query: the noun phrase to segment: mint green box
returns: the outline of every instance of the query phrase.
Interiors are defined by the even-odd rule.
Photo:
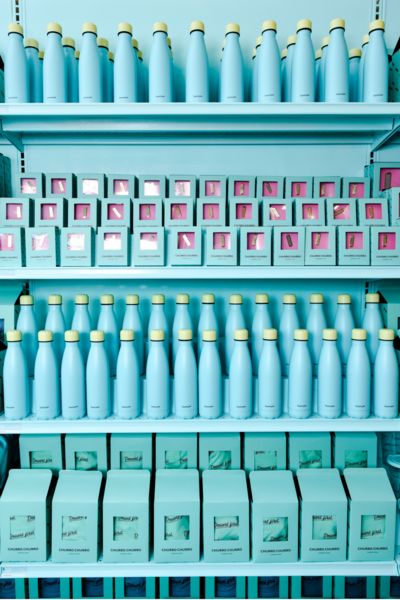
[[[195,201],[193,198],[181,197],[169,198],[164,200],[164,223],[166,227],[193,227],[194,223],[194,211]]]
[[[19,268],[25,265],[25,229],[18,227],[2,227],[0,230],[0,268]]]
[[[302,198],[297,200],[294,202],[295,216],[295,222],[296,226],[315,226],[320,225],[322,226],[326,224],[325,211],[325,198]]]
[[[66,469],[72,470],[89,471],[100,471],[104,474],[108,471],[107,440],[107,435],[102,433],[88,433],[86,434],[67,434],[65,437],[65,459]]]
[[[156,579],[153,577],[119,577],[115,579],[115,598],[121,599],[134,598],[141,598],[152,599],[156,598]]]
[[[199,175],[199,198],[202,199],[220,198],[226,201],[227,195],[227,180],[226,176],[212,175]]]
[[[358,215],[359,225],[364,226],[380,226],[384,227],[389,225],[389,217],[388,202],[387,198],[383,197],[381,198],[365,198],[357,200],[358,206]]]
[[[135,227],[133,238],[133,248],[134,255],[133,260],[134,266],[141,266],[145,267],[150,266],[165,266],[165,233],[163,227]]]
[[[168,261],[173,266],[201,266],[202,262],[202,232],[200,227],[188,227],[185,226],[181,227],[172,227],[168,235],[169,241],[169,250]]]
[[[110,599],[114,598],[113,582],[114,582],[113,578],[107,578],[93,577],[91,578],[72,578],[72,584],[73,598],[76,599],[89,598],[106,599]]]
[[[91,267],[94,263],[94,238],[93,229],[90,227],[70,227],[61,229],[61,239],[60,243],[61,257],[61,267]]]
[[[132,202],[130,197],[120,197],[118,198],[113,198],[103,199],[101,203],[101,227],[127,227],[131,232],[132,226]]]
[[[236,227],[242,226],[247,227],[251,226],[255,227],[259,225],[259,200],[253,197],[249,198],[249,197],[244,198],[238,197],[229,199],[229,225]]]
[[[338,231],[338,266],[370,266],[370,227],[340,227]]]
[[[329,433],[323,432],[294,432],[289,434],[289,442],[288,446],[289,452],[289,469],[293,471],[300,469],[320,469],[331,468],[331,438]]]
[[[71,599],[71,593],[70,578],[31,578],[28,580],[29,590],[29,599],[52,598]],[[21,596],[15,596],[19,598]]]
[[[28,197],[22,197],[18,198],[0,198],[0,227],[30,227],[33,223],[33,212],[32,199]]]
[[[348,577],[334,577],[334,598],[346,599],[347,598],[354,598],[373,599],[377,598],[376,593],[376,582],[377,578],[375,576],[359,577]],[[389,598],[391,596],[379,594],[379,598]]]
[[[99,227],[97,230],[96,257],[96,262],[97,266],[129,266],[130,262],[131,248],[131,244],[130,235],[128,227],[111,227]]]
[[[345,227],[357,226],[357,198],[343,198],[326,198],[326,224],[330,226]]]
[[[273,234],[273,266],[304,266],[305,260],[305,227],[274,227]]]
[[[252,176],[239,176],[233,175],[228,177],[228,197],[229,203],[236,198],[255,198],[255,191],[256,177]]]
[[[349,496],[349,540],[348,559],[354,561],[393,561],[395,549],[396,517],[396,509],[397,503],[385,469],[381,468],[370,468],[368,469],[345,469],[343,473]]]
[[[377,468],[377,449],[378,441],[376,433],[372,432],[364,432],[360,433],[350,432],[337,432],[333,434],[333,457],[334,467],[342,471],[346,468]]]
[[[248,561],[250,556],[249,519],[249,501],[245,471],[240,470],[232,471],[213,471],[207,470],[202,473],[203,495],[203,553],[205,562],[216,563],[231,563]]]
[[[34,223],[35,227],[57,227],[61,228],[65,226],[66,222],[66,201],[64,197],[53,197],[51,198],[36,198],[34,204]]]
[[[54,268],[59,265],[60,261],[59,248],[59,230],[55,227],[39,227],[35,228],[25,228],[26,266],[30,268]]]
[[[92,173],[86,173],[82,174],[77,174],[77,196],[95,196],[98,198],[105,198],[107,195],[107,183],[106,178],[104,174]]]
[[[11,598],[22,599],[29,598],[28,583],[30,580],[24,578],[12,579],[5,578],[0,580],[0,598]]]
[[[238,263],[238,233],[236,227],[211,227],[206,229],[206,264],[209,266],[236,266]]]
[[[110,461],[111,469],[116,470],[136,470],[147,469],[151,471],[153,466],[152,434],[112,433],[110,440]]]
[[[72,198],[76,196],[76,178],[74,174],[70,173],[46,173],[46,198],[57,197]]]
[[[389,222],[391,226],[396,226],[396,227],[400,226],[400,187],[395,187],[385,192],[385,196],[388,200],[389,208]]]
[[[224,577],[220,576],[218,577],[205,577],[205,598],[208,599],[223,598],[242,599],[246,599],[246,577],[240,577],[226,576]]]
[[[371,189],[371,182],[369,177],[342,177],[342,197],[361,198],[370,197]]]
[[[378,577],[378,597],[381,598],[391,599],[396,598],[400,598],[400,576],[394,576],[390,577]]]
[[[198,469],[198,454],[197,433],[178,433],[174,434],[162,433],[156,433],[156,469]]]
[[[196,222],[198,226],[205,227],[223,227],[227,225],[226,202],[225,194],[223,198],[213,197],[202,197],[196,200]]]
[[[8,476],[0,501],[1,562],[42,562],[47,560],[50,550],[50,490],[52,474],[49,469],[38,470],[10,469]]]
[[[346,560],[347,541],[347,499],[338,469],[322,469],[318,471],[310,469],[300,469],[296,472],[300,495],[300,555],[302,561],[313,562],[330,562]]]
[[[313,176],[313,197],[318,198],[339,197],[341,194],[341,176]]]
[[[163,226],[163,197],[154,197],[148,198],[140,197],[134,201],[133,208],[133,226],[135,231],[137,227],[151,227],[151,228]]]
[[[100,504],[100,493],[102,482],[102,476],[100,472],[84,472],[64,470],[60,472],[53,498],[52,507],[52,560],[56,562],[89,563],[98,561],[100,537],[100,523],[99,518]]]
[[[260,199],[267,197],[284,198],[284,192],[285,178],[282,176],[258,176],[256,183],[256,189],[257,197]]]
[[[154,561],[160,563],[172,562],[176,563],[197,562],[200,558],[200,498],[199,475],[198,471],[193,469],[183,470],[172,469],[174,470],[157,470],[155,480],[154,513]]]
[[[200,592],[200,577],[160,577],[159,582],[159,598],[164,599],[180,598],[197,599],[201,597]]]
[[[400,229],[397,227],[373,227],[371,230],[371,266],[400,266]]]
[[[27,196],[31,198],[43,198],[45,193],[45,181],[43,173],[37,172],[31,172],[25,173],[20,172],[17,177],[18,185],[17,196],[22,195]]]
[[[249,476],[251,490],[252,504],[251,520],[252,528],[252,559],[256,562],[280,563],[285,562],[294,562],[298,560],[298,543],[299,517],[298,500],[293,475],[290,471],[253,472]]]
[[[336,245],[336,227],[332,226],[306,226],[305,247],[305,266],[336,266],[336,261],[337,250]]]
[[[91,227],[95,228],[100,224],[99,205],[99,201],[97,197],[89,197],[70,198],[68,201],[68,227]]]
[[[166,181],[166,177],[163,175],[148,175],[138,175],[138,198],[144,199],[147,198],[164,198],[167,196]]]
[[[317,598],[328,599],[332,598],[333,584],[333,578],[330,576],[304,576],[302,577],[296,576],[291,578],[291,598],[294,599]]]
[[[272,598],[285,599],[289,598],[289,577],[283,576],[279,577],[275,576],[264,576],[260,577],[247,577],[247,598],[251,599],[266,598]]]
[[[266,433],[260,433],[246,432],[244,435],[244,468],[247,472],[264,470],[268,471],[277,470],[282,470],[287,469],[286,434],[282,432]]]
[[[136,192],[136,178],[134,175],[126,174],[107,174],[107,197],[117,199],[125,197],[135,198]]]
[[[261,221],[263,226],[293,226],[293,199],[271,198],[263,198],[261,202]]]
[[[228,470],[232,469],[236,470],[241,468],[241,439],[239,433],[199,433],[199,467],[200,471],[207,470]]]
[[[150,484],[150,471],[145,470],[139,471],[118,471],[110,470],[107,474],[103,503],[103,525],[102,529],[103,541],[103,559],[105,563],[138,562],[147,562],[149,558],[149,506]]]
[[[180,200],[190,199],[193,201],[195,200],[197,195],[196,184],[196,175],[169,175],[169,199]]]
[[[378,197],[384,195],[385,191],[389,189],[400,185],[400,162],[389,162],[377,161],[364,167],[364,174],[372,178],[372,197]]]
[[[63,469],[63,451],[62,436],[59,434],[21,434],[19,437],[19,443],[20,463],[22,469],[50,469],[54,475],[58,475],[58,472]]]
[[[313,177],[307,176],[294,176],[290,177],[285,177],[285,197],[288,198],[313,197]]]
[[[272,227],[241,227],[240,232],[240,266],[270,266],[272,263],[272,246],[271,242],[272,238]]]

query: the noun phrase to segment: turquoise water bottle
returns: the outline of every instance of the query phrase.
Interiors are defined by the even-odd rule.
[[[90,335],[91,346],[88,357],[86,369],[86,387],[87,409],[87,415],[89,419],[104,419],[110,416],[112,411],[111,402],[111,386],[109,360],[104,343],[106,338],[104,332],[99,330],[93,330]]]
[[[95,24],[91,23],[84,23],[82,30],[82,42],[79,61],[79,103],[92,103],[101,102],[102,94],[100,59],[97,44],[97,28]]]
[[[134,333],[134,345],[137,356],[139,367],[139,372],[141,375],[144,371],[144,357],[145,353],[144,346],[144,335],[142,321],[139,306],[139,296],[136,294],[128,294],[126,297],[126,306],[122,329],[132,330]]]
[[[250,418],[253,412],[252,389],[252,367],[249,349],[248,348],[248,339],[249,337],[247,329],[239,329],[234,332],[234,346],[229,366],[229,411],[232,418],[243,419]]]
[[[79,346],[85,365],[86,363],[90,347],[90,334],[92,327],[91,319],[88,308],[89,298],[87,294],[79,294],[75,296],[75,307],[71,327],[71,329],[78,331],[79,335]]]
[[[258,65],[258,102],[263,103],[281,102],[281,65],[280,54],[276,38],[277,26],[275,21],[271,20],[263,21],[262,28],[262,43],[259,50]]]
[[[75,58],[75,42],[73,38],[66,37],[68,38],[62,38],[62,42],[64,53],[65,64],[67,84],[67,102],[78,102],[79,98],[78,91],[78,71],[77,62]]]
[[[323,341],[318,364],[318,390],[317,394],[318,402],[318,413],[321,417],[331,419],[340,417],[342,413],[342,369],[341,362],[337,346],[337,333],[335,329],[324,329],[322,336]]]
[[[28,373],[31,378],[34,373],[34,367],[36,355],[38,347],[38,338],[37,340],[38,329],[35,314],[33,309],[34,301],[33,297],[30,295],[22,295],[20,298],[20,311],[17,322],[17,329],[22,333],[22,338],[21,347],[27,363]]]
[[[188,307],[190,299],[188,294],[178,294],[176,300],[176,306],[175,315],[173,323],[173,338],[172,342],[173,346],[172,348],[173,354],[173,364],[175,363],[177,352],[180,345],[178,339],[180,330],[193,330],[192,322]]]
[[[169,327],[167,319],[165,313],[164,309],[165,305],[165,296],[162,294],[154,294],[152,297],[152,307],[148,327],[148,339],[150,339],[150,334],[152,330],[160,330],[164,331],[163,344],[168,358],[169,348]]]
[[[393,330],[389,329],[381,329],[379,333],[379,344],[374,366],[374,382],[373,405],[373,412],[376,417],[394,419],[398,417],[399,411],[399,367],[395,350],[393,344],[395,334]]]
[[[51,294],[48,298],[48,311],[45,325],[45,329],[52,332],[52,344],[59,366],[61,365],[61,361],[65,346],[64,336],[66,328],[64,316],[62,308],[62,296],[58,294]]]
[[[151,330],[149,334],[150,348],[147,360],[146,371],[146,393],[147,415],[148,419],[160,419],[168,417],[170,413],[170,379],[168,361],[168,356],[164,346],[165,338],[165,332],[162,330]]]
[[[190,38],[186,64],[186,102],[192,103],[205,102],[209,102],[209,78],[208,69],[209,69],[207,52],[204,37],[205,30],[203,21],[192,21],[190,28]]]
[[[310,304],[306,326],[309,337],[309,341],[308,345],[313,365],[313,369],[314,375],[316,375],[319,356],[322,343],[322,331],[327,328],[326,318],[324,312],[324,299],[323,294],[316,294],[311,294],[310,299]]]
[[[294,333],[294,340],[292,353],[290,359],[288,385],[288,396],[289,416],[296,418],[307,418],[311,416],[313,403],[312,366],[311,358],[308,348],[308,334],[307,330],[301,329],[296,329]]]
[[[109,60],[108,56],[109,52],[109,44],[107,38],[97,38],[97,43],[99,56],[101,79],[101,102],[112,102],[114,98],[110,96],[109,83]]]
[[[146,98],[146,80],[144,70],[143,58],[143,54],[141,50],[138,49],[137,53],[138,59],[138,67],[139,67],[138,71],[139,83],[139,101],[143,102]]]
[[[29,102],[29,82],[28,67],[26,55],[24,48],[23,33],[23,29],[21,25],[17,23],[13,23],[8,26],[8,39],[4,69],[5,101],[8,103],[22,103]]]
[[[203,343],[199,361],[199,415],[203,418],[213,419],[221,416],[223,412],[222,372],[221,363],[217,343],[217,334],[216,330],[204,330],[202,333],[202,341]]]
[[[287,69],[287,55],[288,53],[287,48],[284,48],[281,53],[281,98],[283,102],[284,100],[284,87],[286,79]]]
[[[51,331],[46,330],[38,331],[38,337],[39,347],[36,357],[34,373],[34,383],[33,392],[37,418],[47,420],[54,419],[60,415],[61,404],[60,403],[60,375],[59,362],[53,347],[53,335]]]
[[[225,43],[221,64],[220,87],[220,102],[229,103],[244,102],[244,76],[243,59],[240,44],[240,25],[231,23],[226,26]]]
[[[139,86],[138,75],[139,69],[137,56],[132,45],[132,26],[128,23],[120,23],[118,27],[118,37],[115,55],[114,70],[114,103],[121,103],[138,102],[139,98]]]
[[[285,294],[283,297],[283,308],[280,320],[279,329],[279,347],[283,374],[287,377],[291,354],[293,346],[293,339],[294,331],[300,327],[296,306],[297,300],[295,294]]]
[[[141,388],[139,364],[134,342],[135,338],[134,330],[122,329],[120,333],[120,341],[121,343],[117,361],[115,393],[115,410],[116,416],[122,419],[132,419],[138,417],[141,412]]]
[[[316,50],[315,57],[315,67],[316,89],[316,101],[320,101],[320,97],[321,77],[321,65],[322,51],[320,48]]]
[[[276,329],[264,329],[263,336],[263,347],[259,363],[258,376],[258,413],[260,417],[272,419],[280,417],[282,410],[282,382],[281,363],[277,346],[278,333]]]
[[[367,293],[365,299],[366,304],[364,313],[362,327],[368,332],[366,344],[371,363],[374,363],[379,343],[379,331],[384,327],[383,318],[380,309],[380,297],[378,293]]]
[[[315,99],[315,79],[314,50],[311,37],[312,23],[309,19],[303,19],[298,22],[297,27],[297,39],[294,52],[292,67],[291,90],[291,102],[302,103],[313,102]]]
[[[317,91],[318,98],[320,102],[325,102],[325,87],[326,65],[326,61],[330,39],[330,36],[325,36],[322,40],[321,48],[322,56],[321,54],[320,70],[319,87]]]
[[[67,83],[66,68],[62,43],[62,29],[59,24],[54,22],[48,24],[46,47],[43,64],[43,103],[63,103],[67,101]]]
[[[269,310],[269,298],[267,294],[257,294],[255,300],[256,306],[253,319],[251,331],[251,344],[253,368],[253,372],[256,376],[258,374],[260,357],[264,346],[263,338],[264,330],[272,328],[272,322]]]
[[[351,310],[351,296],[347,294],[339,294],[337,298],[337,307],[334,326],[337,332],[338,336],[337,344],[342,364],[345,372],[347,361],[351,346],[352,335],[352,331],[355,327],[354,320]]]
[[[105,340],[105,344],[104,344],[108,358],[110,375],[111,377],[115,377],[117,357],[119,350],[119,332],[116,318],[114,310],[114,296],[111,294],[103,294],[100,299],[101,307],[97,325],[97,329],[104,332]]]
[[[113,101],[114,95],[114,53],[110,51],[108,54],[109,61],[108,66],[108,86],[109,96],[110,102]]]
[[[215,312],[215,298],[214,294],[203,294],[201,302],[202,302],[200,316],[198,326],[198,356],[200,356],[203,344],[203,335],[204,331],[209,330],[215,330],[217,339],[218,339],[219,331],[217,319]]]
[[[138,100],[139,102],[143,101],[143,62],[142,53],[139,48],[138,40],[132,37],[132,44],[133,50],[136,56],[137,64],[137,74],[138,96]]]
[[[45,51],[41,50],[39,52],[39,76],[41,81],[42,93],[42,102],[43,100],[43,68],[44,56],[44,52]]]
[[[65,332],[65,348],[61,364],[61,413],[64,419],[80,419],[85,415],[86,411],[85,369],[84,361],[79,346],[79,332],[75,330],[69,330]]]
[[[243,300],[241,294],[231,294],[229,301],[229,309],[225,327],[225,362],[226,372],[228,372],[233,351],[234,345],[234,335],[236,330],[241,330],[245,329],[245,322],[242,310],[242,306]]]
[[[158,22],[153,27],[153,41],[150,55],[149,68],[149,102],[154,103],[173,102],[173,94],[172,83],[173,77],[171,52],[167,43],[167,33],[168,31],[166,23]]]
[[[258,52],[262,42],[262,36],[258,36],[256,39],[256,45],[253,50],[252,59],[252,80],[251,95],[251,99],[254,103],[258,101],[258,65],[259,59]]]
[[[25,39],[25,50],[28,70],[29,88],[29,97],[31,102],[38,103],[43,102],[43,85],[41,73],[41,69],[39,59],[39,45],[38,41],[32,38]]]
[[[362,52],[359,68],[358,96],[361,103],[364,99],[364,70],[365,60],[368,52],[369,36],[368,34],[363,36],[362,40],[362,44],[361,48]]]
[[[389,65],[388,54],[384,36],[385,25],[383,20],[375,20],[370,24],[368,50],[366,54],[364,62],[363,87],[363,98],[364,102],[375,103],[388,102],[389,72]]]
[[[347,364],[347,416],[354,418],[368,418],[370,414],[371,400],[371,369],[370,362],[366,346],[367,334],[366,329],[353,329],[352,334],[352,343]]]
[[[294,34],[289,36],[287,42],[287,51],[286,68],[285,77],[283,81],[283,100],[286,102],[291,102],[292,95],[291,92],[291,86],[293,58],[295,50],[295,45],[298,37]]]
[[[350,89],[349,87],[350,101],[352,102],[356,102],[360,101],[359,96],[359,86],[360,64],[362,53],[360,48],[354,48],[349,50],[349,71]]]
[[[5,355],[3,369],[4,403],[4,415],[6,419],[22,419],[28,416],[31,408],[29,382],[29,378],[27,362],[21,344],[23,338],[22,333],[18,330],[12,330],[7,332],[7,350]]]
[[[330,24],[330,42],[327,48],[327,53],[325,67],[325,102],[330,102],[332,103],[349,101],[349,58],[348,49],[345,37],[345,21],[342,19],[333,19]]]
[[[175,414],[176,418],[189,419],[196,417],[198,413],[198,380],[196,359],[192,344],[193,336],[192,330],[188,329],[181,329],[178,333],[178,340],[179,344],[174,365],[174,388]]]

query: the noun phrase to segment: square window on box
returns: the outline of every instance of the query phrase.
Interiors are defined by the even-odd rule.
[[[32,223],[33,216],[32,211],[32,200],[28,197],[23,198],[0,198],[0,227],[14,226],[21,227],[29,227]]]
[[[50,197],[57,196],[67,198],[73,198],[76,194],[76,179],[74,174],[68,173],[47,173],[46,176],[46,197]]]
[[[294,203],[295,211],[295,219],[296,225],[313,225],[311,226],[320,225],[325,225],[325,200],[321,198],[317,198],[313,199],[299,199]]]
[[[368,177],[343,177],[342,180],[342,196],[352,198],[365,198],[370,196],[371,182]]]
[[[18,176],[18,190],[17,195],[28,196],[32,198],[43,198],[45,190],[44,187],[44,177],[43,173],[20,173]]]
[[[219,198],[199,198],[196,203],[197,225],[204,227],[210,226],[213,227],[226,225],[226,200]]]
[[[104,198],[106,195],[106,179],[104,174],[85,173],[77,175],[77,196],[95,196],[99,198]]]
[[[244,200],[235,198],[229,201],[230,217],[230,226],[257,226],[259,223],[258,206],[259,202],[258,199],[253,198]]]
[[[141,227],[135,227],[134,234],[134,258],[133,262],[135,266],[164,266],[165,262],[164,231],[162,227],[147,228]]]
[[[371,176],[372,182],[372,197],[378,197],[384,195],[385,190],[388,190],[394,187],[400,187],[400,162],[380,162],[378,161],[366,166],[365,169],[365,175]]]
[[[366,199],[357,199],[358,205],[359,224],[363,226],[371,226],[375,225],[386,226],[389,224],[389,219],[388,202],[387,198],[370,198]]]
[[[285,184],[285,197],[290,198],[307,197],[309,198],[313,196],[313,177],[300,177],[286,177]]]
[[[226,192],[227,180],[225,176],[211,175],[203,175],[199,177],[199,198],[218,198],[226,201]]]
[[[25,230],[18,227],[4,227],[0,229],[0,268],[8,268],[12,267],[17,268],[24,266],[25,251],[24,242],[24,236]]]
[[[239,198],[255,198],[255,184],[256,178],[252,176],[229,176],[228,181],[228,199]]]
[[[265,197],[284,198],[284,177],[278,176],[258,176],[257,179],[257,197],[260,199]]]
[[[272,227],[243,227],[240,232],[240,265],[245,266],[270,266],[272,263],[272,251],[271,247],[272,231]]]
[[[145,198],[165,198],[167,194],[166,193],[166,177],[163,175],[140,175],[138,178],[138,184],[139,192],[138,197],[142,199]]]
[[[336,197],[340,197],[341,191],[341,177],[331,176],[329,177],[314,177],[313,185],[314,197],[319,198]]]
[[[98,266],[128,266],[130,259],[130,234],[127,227],[100,227],[97,231],[97,244],[96,261]]]
[[[162,225],[163,201],[161,198],[153,198],[148,200],[142,199],[136,199],[134,203],[134,213],[133,220],[134,228],[138,227],[159,227]]]
[[[238,261],[237,250],[237,231],[234,227],[230,228],[208,228],[206,234],[207,245],[206,252],[206,264],[212,266],[236,266]]]
[[[186,198],[186,199],[190,198],[194,200],[196,197],[196,177],[191,175],[173,175],[169,177],[169,198],[182,199]]]
[[[101,223],[103,227],[108,226],[115,226],[119,227],[124,226],[131,228],[132,214],[132,206],[130,198],[121,198],[117,199],[104,199],[101,204],[102,214]]]
[[[121,174],[121,175],[108,174],[107,178],[108,198],[115,198],[124,197],[135,198],[136,178],[134,175]]]
[[[261,202],[262,223],[264,226],[269,225],[284,226],[293,225],[293,216],[292,212],[293,208],[293,201],[290,199],[270,199],[264,198]]]
[[[164,200],[164,218],[166,227],[177,226],[193,226],[194,208],[194,200],[191,198],[170,198]]]
[[[326,198],[326,217],[327,225],[346,226],[353,226],[357,225],[357,200],[354,198],[346,198],[338,199]]]
[[[171,265],[176,266],[187,265],[200,266],[202,261],[202,241],[201,228],[197,227],[192,228],[187,228],[183,229],[175,228],[172,229],[169,236],[170,244],[170,253],[169,253]]]

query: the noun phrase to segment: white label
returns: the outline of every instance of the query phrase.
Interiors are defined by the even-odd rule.
[[[134,470],[143,469],[143,451],[120,451],[120,470]]]
[[[49,468],[53,465],[53,457],[52,453],[47,450],[38,450],[29,452],[29,460],[31,469]]]

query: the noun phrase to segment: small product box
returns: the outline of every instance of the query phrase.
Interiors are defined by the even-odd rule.
[[[241,445],[240,434],[236,433],[199,433],[199,467],[200,471],[207,470],[227,470],[232,469],[236,470],[241,468]]]
[[[391,598],[391,595],[376,595],[376,576],[358,577],[348,577],[338,576],[334,578],[334,598],[346,599],[351,598],[367,599],[384,598]]]
[[[153,466],[152,449],[152,434],[112,433],[110,443],[110,457],[111,469],[116,470],[137,470],[146,469],[151,471]]]
[[[107,474],[103,503],[103,525],[102,529],[103,541],[103,559],[105,563],[124,562],[147,562],[149,558],[149,506],[150,484],[150,472],[146,470],[133,472],[129,471],[111,470]]]
[[[133,262],[135,266],[164,266],[165,262],[165,244],[164,237],[165,233],[163,227],[155,227],[151,228],[145,227],[135,227],[133,236],[134,254]]]
[[[325,198],[316,198],[312,199],[306,198],[297,201],[294,203],[295,211],[295,224],[298,226],[311,226],[325,225]]]
[[[333,578],[330,576],[295,576],[291,578],[291,590],[290,597],[293,599],[300,599],[313,598],[328,599],[332,598],[333,584]]]
[[[227,180],[225,176],[211,175],[204,175],[199,177],[199,198],[203,199],[218,198],[226,201],[227,197],[226,190],[227,192]]]
[[[30,580],[24,578],[12,579],[5,578],[0,580],[0,596],[3,598],[16,598],[20,599],[31,598],[30,593],[28,589],[28,583]]]
[[[66,202],[64,197],[54,197],[50,199],[44,198],[36,198],[34,203],[35,215],[34,219],[35,227],[49,226],[62,228],[65,224],[66,210],[65,212]]]
[[[161,227],[163,223],[163,198],[140,198],[135,200],[133,208],[134,209],[133,220],[134,230],[137,227]]]
[[[285,178],[281,176],[258,176],[257,179],[256,190],[258,199],[274,197],[275,198],[284,198],[284,188]]]
[[[370,265],[370,228],[366,227],[341,227],[338,231],[338,265],[343,266],[366,266]]]
[[[354,198],[326,198],[326,223],[330,226],[357,226],[357,200]]]
[[[97,562],[99,553],[99,527],[100,493],[102,482],[102,476],[100,472],[60,471],[59,477],[53,497],[52,508],[52,561],[57,562]]]
[[[105,474],[108,468],[107,451],[107,438],[106,434],[67,434],[65,437],[65,457],[66,469],[72,470],[91,471],[100,471]]]
[[[25,262],[25,230],[19,227],[2,227],[0,230],[0,268],[18,268],[23,266]]]
[[[342,196],[352,198],[366,198],[370,196],[371,188],[371,182],[369,177],[342,177]]]
[[[378,580],[378,597],[381,598],[392,599],[396,598],[396,599],[400,598],[400,576],[393,576],[389,577],[379,577]],[[376,598],[377,596],[373,596]]]
[[[91,227],[95,228],[100,224],[99,207],[99,201],[97,197],[89,197],[85,198],[76,198],[68,200],[68,227],[76,227],[80,226],[85,227]]]
[[[274,199],[264,198],[261,203],[262,224],[265,226],[269,225],[284,226],[291,226],[293,223],[293,199],[282,199],[278,198]]]
[[[313,194],[315,198],[324,198],[333,197],[337,198],[340,197],[341,191],[341,177],[335,176],[330,176],[326,177],[313,177]]]
[[[240,266],[270,266],[272,263],[272,227],[242,227],[240,231]]]
[[[197,433],[178,433],[174,434],[160,433],[156,433],[156,469],[198,469],[198,463],[197,438]]]
[[[357,433],[351,432],[337,432],[333,434],[333,453],[334,467],[342,471],[346,468],[377,468],[377,446],[378,442],[376,433],[370,432]]]
[[[132,202],[130,197],[124,198],[103,199],[101,203],[101,223],[102,227],[109,227],[113,226],[120,227],[124,226],[131,230],[132,226]]]
[[[196,207],[197,225],[203,227],[221,227],[225,226],[227,222],[226,209],[226,198],[213,198],[199,198],[196,202]]]
[[[115,598],[124,600],[128,598],[139,598],[154,599],[156,596],[156,579],[153,577],[119,577],[115,579]]]
[[[177,226],[179,227],[186,226],[190,227],[194,225],[194,198],[177,197],[179,198],[170,198],[164,200],[164,219],[166,227],[172,227]]]
[[[290,471],[277,471],[273,472],[250,472],[250,482],[252,501],[252,559],[256,562],[295,562],[298,558],[298,500],[293,475]]]
[[[169,198],[177,200],[186,199],[191,199],[193,202],[196,198],[196,176],[192,175],[170,175],[169,178]]]
[[[389,212],[389,221],[391,226],[396,226],[396,227],[400,226],[400,187],[396,187],[386,191],[385,195],[388,200]]]
[[[71,593],[70,578],[31,578],[27,581],[29,582],[29,599],[36,599],[51,598],[70,599],[71,597]],[[19,598],[22,596],[13,596]]]
[[[289,577],[283,576],[261,576],[257,577],[247,577],[247,598],[251,599],[266,598],[270,598],[285,599],[289,598]]]
[[[282,432],[276,433],[246,433],[244,435],[244,468],[247,472],[263,470],[269,471],[276,470],[285,470],[287,465],[286,446],[286,434]]]
[[[64,468],[63,463],[63,448],[62,439],[60,434],[48,434],[44,435],[32,434],[21,434],[19,437],[19,445],[20,463],[22,469],[50,469],[55,476]]]
[[[246,200],[239,198],[231,198],[229,201],[229,226],[259,226],[259,200],[255,198],[246,198]]]
[[[250,553],[249,526],[249,500],[245,472],[241,470],[215,472],[207,470],[202,473],[203,493],[203,553],[205,562],[222,562],[226,563],[245,562],[249,560]]]
[[[206,264],[209,266],[236,266],[238,263],[238,245],[237,241],[238,235],[237,229],[233,227],[213,227],[206,230]]]
[[[173,266],[184,266],[188,265],[193,266],[200,266],[202,263],[202,232],[200,227],[175,227],[171,229],[168,237],[169,239],[169,263]]]
[[[61,255],[61,266],[70,267],[80,266],[87,267],[93,266],[94,262],[94,235],[92,227],[70,227],[61,229],[61,239],[60,243]]]
[[[96,256],[96,260],[97,266],[129,266],[130,262],[131,248],[131,236],[128,227],[108,227],[99,227],[97,231]]]
[[[187,599],[197,599],[201,597],[200,592],[200,577],[160,577],[159,582],[159,599],[166,599],[183,598]]]
[[[68,173],[46,173],[46,198],[55,197],[72,198],[76,196],[76,178],[74,174]]]
[[[59,265],[60,261],[59,248],[59,230],[55,227],[39,227],[35,228],[27,228],[25,231],[25,240],[26,266],[33,268],[53,268]]]
[[[167,562],[197,562],[200,558],[200,497],[199,474],[197,470],[192,469],[184,470],[176,469],[172,470],[157,470],[155,481],[154,512],[154,561],[163,563]]]
[[[51,471],[47,469],[40,470],[10,469],[0,501],[1,562],[42,562],[47,560],[50,549],[50,490],[52,475]]]
[[[243,599],[247,598],[246,591],[246,577],[222,576],[217,577],[205,577],[205,598],[208,599],[224,598],[235,599]]]
[[[370,176],[372,180],[372,196],[376,197],[384,195],[385,190],[395,187],[400,187],[400,162],[375,162],[375,163],[365,166],[365,175]]]
[[[346,561],[347,545],[347,499],[338,469],[324,469],[317,471],[310,469],[298,469],[297,474],[297,479],[300,492],[300,528],[301,536],[300,545],[301,561],[322,562]]]
[[[139,189],[138,197],[139,199],[158,198],[163,198],[167,197],[166,182],[166,177],[163,175],[140,175],[138,178],[138,191]]]
[[[133,175],[123,174],[119,175],[109,174],[107,176],[107,182],[108,198],[114,199],[122,197],[135,198],[136,184],[136,177]]]
[[[397,502],[386,472],[383,468],[370,468],[366,469],[345,469],[343,473],[349,496],[349,529],[348,534],[349,538],[348,561],[389,561],[394,559],[396,524],[396,510]]]
[[[362,226],[389,226],[388,202],[387,198],[365,198],[363,199],[358,199],[358,212],[359,224]]]
[[[18,184],[18,189],[16,195],[17,196],[21,195],[30,197],[31,198],[43,198],[45,193],[45,182],[43,173],[35,173],[20,173],[17,177]]]
[[[308,197],[309,198],[313,197],[313,177],[294,176],[296,177],[286,177],[285,184],[285,197],[288,198]]]
[[[74,599],[91,598],[95,598],[98,600],[108,600],[114,598],[113,587],[113,578],[92,577],[80,578],[72,578],[72,590]]]
[[[0,198],[0,227],[30,227],[33,223],[32,199],[28,197],[21,197],[19,198]]]
[[[335,266],[337,253],[336,242],[336,228],[333,226],[316,226],[318,227],[308,226],[305,233],[306,238],[305,243],[305,266]]]
[[[400,229],[397,227],[373,227],[370,232],[371,236],[371,265],[376,266],[393,265],[400,266]]]
[[[104,174],[88,173],[83,174],[77,174],[77,197],[88,196],[94,196],[98,198],[105,198],[107,189],[106,188],[106,178]]]
[[[253,176],[229,176],[228,181],[228,196],[229,202],[235,198],[255,198],[255,188],[256,178]]]
[[[315,432],[299,433],[295,432],[289,434],[289,469],[293,471],[300,469],[322,469],[331,468],[331,441],[330,434],[325,432],[313,433]]]
[[[305,260],[305,227],[275,227],[273,233],[273,262],[274,266],[304,266]]]

